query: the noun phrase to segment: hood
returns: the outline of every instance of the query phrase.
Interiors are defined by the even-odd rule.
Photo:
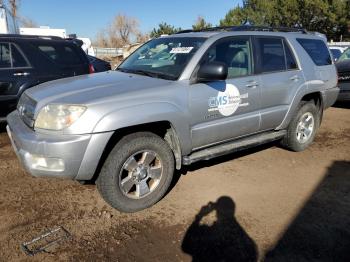
[[[346,60],[336,62],[335,64],[337,68],[337,71],[340,72],[350,72],[350,59],[346,59]]]
[[[26,93],[35,100],[40,102],[40,104],[46,104],[52,102],[62,103],[85,104],[94,103],[94,102],[107,97],[122,96],[123,94],[130,93],[157,87],[168,84],[170,80],[165,80],[161,79],[115,71],[108,71],[106,72],[98,73],[69,78],[61,79],[41,84],[27,90]]]

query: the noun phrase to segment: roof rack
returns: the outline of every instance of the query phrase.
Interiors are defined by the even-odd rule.
[[[34,35],[30,35],[12,34],[0,34],[0,39],[3,38],[15,38],[30,39],[34,39],[53,40],[71,41],[81,47],[83,45],[83,41],[79,39],[75,38],[64,38],[56,36],[50,36]]]
[[[199,30],[195,30],[189,29],[180,31],[175,34],[177,34],[195,32],[203,32],[222,31],[254,31],[275,32],[299,32],[305,34],[309,33],[306,29],[298,27],[288,28],[290,27],[278,27],[262,26],[258,26],[242,25],[240,26],[231,26],[215,27],[207,28]]]
[[[57,36],[49,36],[33,35],[29,35],[13,34],[0,34],[0,38],[21,38],[42,39],[58,40],[62,40],[65,39]]]

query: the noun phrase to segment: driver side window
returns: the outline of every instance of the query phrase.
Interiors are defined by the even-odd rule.
[[[253,71],[252,66],[250,38],[248,37],[234,37],[230,38],[227,38],[219,41],[209,48],[202,61],[202,63],[217,62],[221,62],[226,64],[228,68],[228,79],[233,78],[246,76],[251,75]]]

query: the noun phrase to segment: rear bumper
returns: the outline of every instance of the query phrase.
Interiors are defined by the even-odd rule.
[[[84,180],[88,180],[92,178],[94,174],[100,158],[105,147],[111,135],[110,133],[78,135],[62,135],[58,134],[54,135],[41,134],[36,132],[23,123],[16,110],[7,117],[8,124],[7,129],[8,134],[15,152],[26,171],[32,175],[38,177],[53,177]]]
[[[334,87],[326,90],[322,92],[323,99],[324,109],[326,109],[332,106],[337,100],[339,93],[340,89],[338,87]]]

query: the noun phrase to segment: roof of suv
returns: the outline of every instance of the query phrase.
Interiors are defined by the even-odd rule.
[[[171,35],[171,37],[177,36],[182,37],[200,37],[209,38],[216,35],[223,34],[248,34],[253,32],[256,34],[282,36],[280,35],[290,36],[291,34],[295,35],[314,36],[322,37],[322,34],[315,32],[310,32],[302,28],[297,28],[275,27],[251,26],[247,26],[240,26],[218,27],[208,28],[200,30],[182,30],[175,34]]]
[[[56,36],[49,36],[33,35],[29,35],[11,34],[0,34],[0,39],[11,39],[11,40],[15,39],[27,41],[25,40],[30,40],[41,41],[39,40],[46,41],[69,41],[76,44],[76,45],[81,46],[83,45],[83,41],[79,39],[71,38],[63,38]]]

